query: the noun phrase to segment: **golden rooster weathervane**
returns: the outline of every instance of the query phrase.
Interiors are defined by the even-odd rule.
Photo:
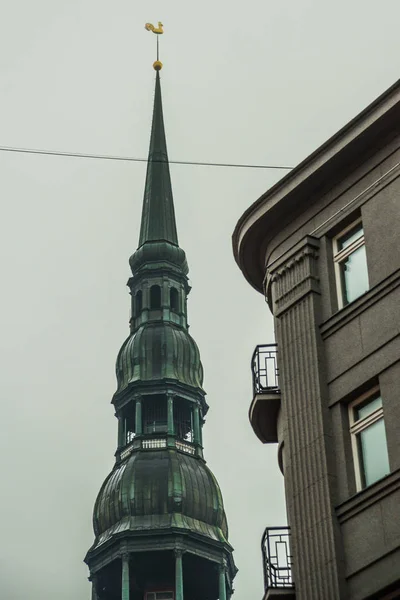
[[[163,34],[163,24],[160,22],[158,22],[158,27],[156,28],[153,24],[149,23],[146,23],[145,25],[145,29],[149,31],[151,31],[156,34]]]
[[[160,22],[158,22],[158,27],[156,27],[151,23],[147,23],[145,24],[145,28],[147,31],[151,31],[156,34],[157,34],[157,60],[153,63],[153,67],[156,71],[160,71],[162,67],[162,63],[159,59],[159,35],[164,33],[163,28],[163,24]]]

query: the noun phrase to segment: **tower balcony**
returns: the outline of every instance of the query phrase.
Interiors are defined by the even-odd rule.
[[[254,432],[263,443],[273,443],[278,442],[278,429],[277,425],[281,399],[281,391],[279,386],[277,356],[278,353],[277,344],[269,344],[265,345],[258,345],[255,349],[252,358],[251,364],[253,384],[253,399],[250,406],[249,413],[249,419]]]
[[[290,527],[267,527],[264,532],[261,545],[262,549],[265,593],[263,600],[283,599],[288,600],[296,600],[295,591],[292,573],[292,557],[290,547]]]
[[[134,451],[141,450],[158,450],[174,448],[179,451],[193,456],[198,455],[196,444],[187,440],[176,438],[176,436],[169,436],[166,434],[159,434],[155,435],[147,436],[142,435],[138,436],[132,435],[132,438],[128,444],[121,448],[117,449],[116,456],[118,463],[123,461],[129,457]]]

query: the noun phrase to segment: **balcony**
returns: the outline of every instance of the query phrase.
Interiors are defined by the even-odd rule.
[[[196,446],[193,442],[173,436],[170,437],[170,444],[168,441],[168,437],[166,434],[156,433],[154,435],[136,436],[133,432],[129,439],[129,443],[123,447],[117,449],[116,454],[117,462],[125,461],[134,451],[141,450],[157,450],[175,447],[178,451],[195,456],[196,454]]]
[[[258,345],[253,354],[251,363],[253,383],[253,399],[249,411],[249,418],[253,429],[258,438],[264,443],[271,443],[278,442],[277,425],[281,399],[281,393],[279,385],[278,376],[277,355],[278,353],[277,344]]]
[[[295,600],[295,595],[294,584],[292,574],[292,557],[290,547],[290,528],[286,527],[271,527],[265,529],[262,539],[262,547],[265,593],[263,600],[268,600],[284,598],[287,600]]]

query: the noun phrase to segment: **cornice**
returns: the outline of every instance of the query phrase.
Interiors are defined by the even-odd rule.
[[[322,337],[324,340],[328,338],[361,314],[370,307],[374,305],[400,285],[400,268],[392,274],[376,285],[354,301],[341,309],[324,322],[320,328]]]
[[[195,533],[183,532],[178,528],[172,528],[167,532],[160,530],[153,530],[149,532],[133,532],[117,534],[100,546],[91,548],[83,561],[89,565],[92,576],[100,571],[108,564],[121,557],[121,552],[127,552],[173,551],[177,549],[194,554],[219,565],[222,558],[226,560],[233,577],[237,570],[232,557],[233,548],[229,543],[210,539],[206,539]]]
[[[263,266],[261,247],[266,240],[272,238],[277,227],[294,210],[298,210],[300,205],[309,201],[310,196],[325,185],[327,181],[332,180],[341,172],[347,169],[364,155],[378,146],[379,142],[389,135],[394,136],[400,127],[400,79],[344,127],[265,193],[243,213],[236,226],[232,238],[233,250],[236,261],[249,283],[262,293]]]

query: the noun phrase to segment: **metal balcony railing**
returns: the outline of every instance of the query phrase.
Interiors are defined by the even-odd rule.
[[[252,358],[253,395],[267,392],[280,390],[279,389],[277,358],[278,349],[277,348],[277,344],[269,344],[265,345],[258,345],[255,349]]]
[[[262,539],[262,549],[265,590],[273,588],[294,588],[294,584],[292,574],[292,557],[290,547],[290,527],[270,527],[265,529]]]

